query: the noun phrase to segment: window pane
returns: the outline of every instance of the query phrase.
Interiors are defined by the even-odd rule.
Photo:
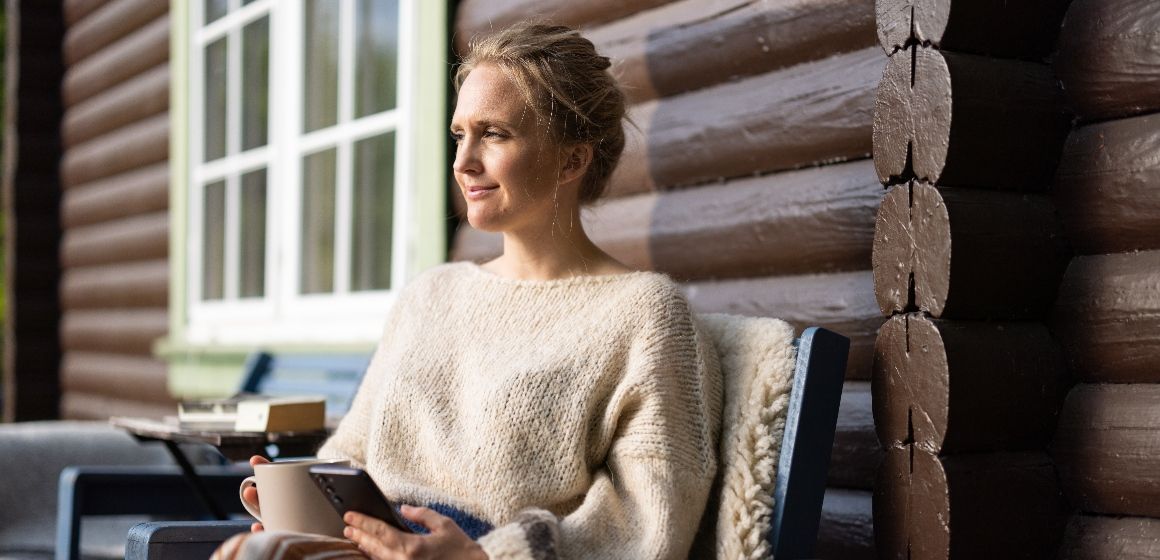
[[[396,103],[396,85],[398,30],[398,0],[358,0],[356,16],[356,47],[354,67],[356,71],[355,104],[356,118],[395,108]]]
[[[223,37],[207,46],[205,53],[205,114],[204,161],[210,161],[224,156],[226,152],[226,112],[227,38]]]
[[[392,233],[394,160],[394,131],[357,142],[354,149],[351,277],[352,291],[390,289]]]
[[[244,28],[242,46],[243,50],[242,83],[242,149],[246,150],[265,145],[267,141],[267,133],[269,57],[269,16],[257,20]]]
[[[214,21],[227,13],[228,9],[228,0],[206,0],[205,5],[204,19],[207,24]]]
[[[301,293],[333,292],[334,262],[336,152],[334,148],[305,156],[303,163],[302,208],[301,217],[302,227],[300,281]]]
[[[337,122],[338,100],[338,49],[339,3],[332,0],[308,0],[305,4],[304,98],[304,114],[303,129],[307,132],[333,125]]]
[[[240,247],[239,279],[240,283],[238,292],[241,298],[264,296],[266,248],[266,171],[263,169],[244,174],[241,178]]]
[[[219,181],[205,186],[204,199],[202,262],[202,300],[221,300],[224,295],[225,214],[225,182]]]

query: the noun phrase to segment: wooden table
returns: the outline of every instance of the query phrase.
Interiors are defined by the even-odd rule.
[[[174,417],[162,420],[128,417],[112,417],[109,422],[114,426],[125,430],[141,441],[159,441],[163,443],[178,465],[197,496],[212,514],[219,519],[228,519],[226,513],[214,499],[179,445],[183,443],[202,443],[214,446],[230,461],[245,461],[255,454],[269,458],[313,455],[317,449],[330,433],[329,429],[305,432],[245,432],[181,427]],[[270,453],[270,446],[276,446],[277,453]]]

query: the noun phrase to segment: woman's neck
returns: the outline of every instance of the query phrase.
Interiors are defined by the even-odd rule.
[[[504,232],[504,252],[500,257],[485,264],[484,268],[492,272],[509,278],[529,280],[547,280],[578,276],[624,272],[631,270],[608,255],[591,241],[583,229],[577,216],[571,224],[562,226],[555,224],[549,230],[540,232]]]

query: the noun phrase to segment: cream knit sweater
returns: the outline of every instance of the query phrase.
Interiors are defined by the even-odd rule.
[[[715,450],[720,421],[722,391],[715,350],[695,327],[686,300],[666,276],[645,272],[544,281],[504,279],[470,263],[453,263],[426,271],[403,291],[391,312],[382,338],[351,409],[318,455],[347,458],[364,467],[389,497],[406,503],[450,505],[497,527],[479,540],[491,558],[641,559],[686,557],[698,526],[716,469]]]

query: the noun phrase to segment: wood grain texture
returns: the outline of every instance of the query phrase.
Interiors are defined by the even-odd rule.
[[[871,379],[875,337],[884,320],[878,312],[873,297],[869,270],[845,273],[758,278],[721,281],[692,282],[683,285],[694,312],[717,312],[780,318],[792,324],[799,330],[809,326],[823,326],[850,338],[851,344],[846,373],[846,381]]]
[[[610,193],[620,194],[692,185],[735,177],[862,158],[869,156],[874,94],[885,60],[877,49],[869,48],[745,79],[634,106],[630,114],[640,128],[640,135],[630,133],[622,162],[611,178]]]
[[[1113,517],[1090,515],[1074,515],[1068,525],[1058,558],[1064,560],[1160,560],[1160,519],[1139,517]]]
[[[70,25],[65,34],[63,48],[65,63],[71,65],[134,31],[168,12],[169,8],[168,2],[160,2],[156,0],[113,0],[107,2],[83,18]]]
[[[94,181],[134,169],[168,160],[169,136],[169,119],[167,113],[148,118],[118,129],[114,132],[74,147],[66,152],[61,163],[61,179],[66,188]]]
[[[1045,326],[1039,323],[1003,323],[936,320],[918,313],[894,315],[881,328],[876,342],[872,385],[875,426],[880,441],[885,448],[911,445],[921,452],[954,454],[972,452],[1045,450],[1055,431],[1055,423],[1067,386],[1064,364],[1059,349]]]
[[[876,473],[883,456],[883,452],[874,430],[870,383],[862,381],[847,381],[843,387],[837,422],[833,450],[826,484],[831,487],[869,490],[873,489]]]
[[[1143,250],[1160,249],[1160,161],[1160,113],[1081,126],[1073,130],[1065,143],[1052,194],[1057,205],[1070,241],[1080,254],[1101,254]]]
[[[164,308],[148,308],[150,309],[128,310],[123,309],[71,311],[62,316],[60,337],[63,348],[68,352],[77,351],[99,352],[145,356],[152,355],[153,342],[168,332],[168,311]]]
[[[164,211],[169,208],[169,171],[168,160],[87,183],[72,186],[64,193],[60,209],[63,225],[67,228],[86,226],[148,213]]]
[[[75,351],[64,355],[61,368],[62,386],[66,392],[85,393],[113,398],[139,401],[166,402],[172,400],[167,387],[168,363],[149,356],[141,356]]]
[[[103,134],[109,133],[119,128],[166,111],[169,105],[170,83],[169,64],[164,63],[132,78],[73,107],[65,113],[61,128],[63,142],[66,148],[74,147]]]
[[[1048,196],[953,188],[940,189],[918,181],[891,187],[877,213],[873,257],[876,297],[884,315],[918,309],[936,317],[971,319],[1013,319],[1042,318],[1049,313],[1070,254],[1054,205]]]
[[[1084,381],[1127,383],[1160,383],[1160,259],[1160,251],[1149,251],[1077,257],[1071,261],[1061,285],[1051,324],[1053,332],[1059,340],[1076,376]]]
[[[1003,190],[1044,191],[1050,186],[1062,146],[1072,122],[1050,67],[1038,63],[996,59],[913,46],[890,57],[875,99],[873,134],[874,159],[881,183],[893,184],[915,178],[931,184]]]
[[[875,489],[873,502],[875,539],[880,559],[915,560],[970,560],[983,558],[1038,559],[1054,557],[1067,520],[1066,505],[1058,488],[1051,461],[1042,453],[1008,453],[937,456],[907,446],[888,450]]]
[[[564,0],[461,0],[458,4],[455,20],[455,36],[456,50],[461,53],[466,52],[469,41],[525,20],[534,20],[552,24],[582,28],[622,18],[638,12],[664,5],[673,0],[591,0],[583,2]]]
[[[62,416],[67,419],[84,420],[105,420],[112,416],[124,416],[160,419],[167,415],[171,416],[176,405],[176,400],[161,402],[146,402],[138,400],[126,399],[98,394],[71,392],[62,397],[60,406]]]
[[[875,40],[873,6],[869,0],[785,0],[776,2],[748,0],[681,0],[585,31],[584,35],[594,42],[598,51],[612,59],[618,80],[631,100],[637,102],[678,94],[872,46]]]
[[[62,0],[61,4],[63,9],[64,22],[68,25],[74,25],[106,3],[106,0]]]
[[[60,258],[62,265],[66,267],[90,266],[165,258],[168,256],[169,217],[167,212],[156,212],[90,226],[69,229],[62,240]]]
[[[61,280],[61,305],[66,310],[83,309],[116,308],[167,307],[169,291],[169,265],[167,259],[88,267],[72,267],[65,270]]]
[[[982,54],[1003,58],[1021,58],[1041,60],[1053,51],[1063,13],[1067,6],[1067,0],[876,0],[877,33],[882,46],[889,55],[911,43],[931,44],[942,49]]]
[[[71,107],[138,74],[168,61],[169,55],[170,16],[166,13],[81,61],[69,67],[64,76],[62,91],[65,107]]]
[[[1051,455],[1057,464],[1062,485],[1070,501],[1082,511],[1109,514],[1160,517],[1160,385],[1146,384],[1083,384],[1075,387],[1068,396],[1060,416],[1058,432],[1051,446]]]
[[[1078,114],[1089,121],[1134,115],[1160,110],[1160,4],[1151,0],[1073,0],[1063,23],[1054,64],[1055,70]]]
[[[815,552],[816,558],[839,560],[873,560],[877,558],[874,540],[872,505],[872,493],[865,491],[827,488],[823,501],[822,512],[819,524],[819,532]]]

